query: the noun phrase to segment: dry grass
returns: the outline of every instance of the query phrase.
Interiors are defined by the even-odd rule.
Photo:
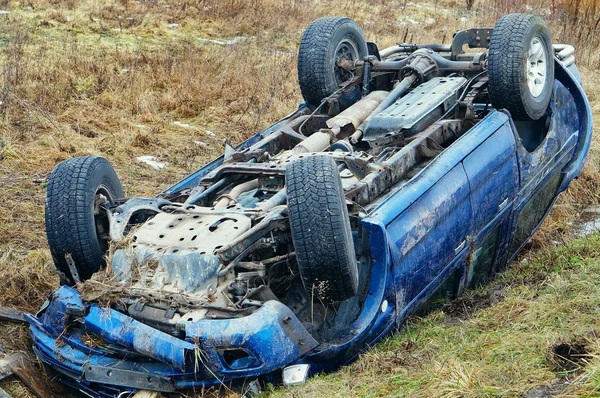
[[[289,112],[301,101],[296,78],[296,51],[303,29],[317,16],[344,15],[356,19],[369,39],[385,47],[402,40],[448,42],[456,29],[480,25],[492,25],[501,12],[527,10],[518,2],[476,0],[468,12],[467,3],[459,0],[403,1],[297,0],[282,2],[274,0],[118,1],[31,0],[25,2],[2,0],[0,7],[10,12],[0,15],[0,31],[7,33],[0,38],[0,220],[0,277],[6,282],[0,286],[0,304],[34,312],[58,283],[45,238],[43,220],[45,181],[54,165],[63,159],[84,155],[102,155],[113,163],[129,195],[154,195],[222,151],[225,138],[237,143]],[[557,41],[576,43],[595,116],[600,112],[600,92],[598,86],[598,36],[590,33],[599,13],[595,2],[549,1],[535,0],[529,4],[547,15]],[[598,142],[584,174],[561,199],[545,228],[535,238],[539,247],[550,239],[564,238],[572,218],[586,206],[598,202]],[[442,369],[452,369],[456,376],[442,391],[468,391],[479,370],[470,362],[460,358],[451,360],[452,366],[440,364]],[[28,344],[25,327],[1,325],[2,343],[6,349],[25,349]],[[365,376],[382,372],[377,354],[372,354],[350,369]],[[134,160],[145,154],[170,163],[166,169],[156,171]],[[430,360],[425,355],[407,358],[407,365],[395,364],[396,373]],[[11,381],[0,384],[18,396],[27,396],[20,384]],[[218,45],[197,38],[225,41],[239,38],[235,45]],[[435,325],[439,316],[434,314],[425,323]],[[531,379],[547,373],[544,369],[531,373]],[[326,382],[336,384],[335,377]]]

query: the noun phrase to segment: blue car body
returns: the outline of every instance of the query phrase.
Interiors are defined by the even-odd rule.
[[[185,338],[177,338],[153,328],[122,313],[93,303],[83,302],[77,289],[64,286],[53,292],[44,308],[36,315],[28,315],[35,352],[41,360],[66,376],[65,381],[92,396],[114,396],[125,391],[149,389],[167,392],[216,384],[242,378],[279,377],[279,370],[292,364],[308,364],[310,374],[331,370],[356,358],[358,354],[395,329],[443,288],[451,285],[451,295],[460,294],[464,289],[484,283],[514,258],[546,217],[558,195],[581,173],[591,142],[592,127],[590,107],[578,79],[557,61],[550,124],[543,142],[533,151],[527,151],[519,130],[507,112],[494,109],[439,155],[405,185],[392,190],[373,204],[373,210],[361,222],[367,232],[371,264],[368,268],[368,288],[358,316],[334,341],[322,344],[314,339],[289,308],[277,301],[269,301],[252,315],[231,319],[205,319],[190,323],[185,330]],[[211,162],[159,196],[195,186],[200,179],[222,163],[223,157]],[[232,346],[249,354],[239,360],[223,361],[223,350]],[[248,147],[274,131],[281,122],[243,142],[241,148]],[[101,344],[90,345],[85,341],[89,334],[101,339]]]

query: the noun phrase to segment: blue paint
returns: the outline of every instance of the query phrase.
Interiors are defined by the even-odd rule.
[[[167,378],[174,389],[200,387],[235,379],[262,376],[276,380],[281,368],[294,363],[310,363],[310,374],[334,369],[350,361],[400,325],[440,288],[452,274],[459,274],[464,285],[473,265],[473,253],[478,253],[486,239],[496,233],[495,246],[488,255],[494,270],[501,270],[536,230],[547,215],[556,198],[581,171],[589,150],[592,129],[590,108],[581,86],[570,72],[557,63],[551,119],[546,138],[539,148],[531,152],[523,148],[517,127],[507,113],[494,110],[432,161],[409,182],[392,191],[361,223],[366,233],[371,261],[367,293],[357,318],[335,341],[319,345],[288,307],[277,301],[269,301],[252,315],[229,319],[207,319],[189,323],[185,329],[185,338],[176,338],[141,323],[117,311],[82,302],[77,291],[68,287],[60,287],[50,297],[48,306],[37,316],[27,315],[37,356],[68,377],[68,382],[94,396],[105,397],[131,387],[124,383],[117,389],[107,384],[100,386],[85,379],[90,366],[106,366],[116,371],[124,369]],[[222,156],[160,194],[164,197],[194,185],[198,180],[223,162]],[[252,137],[239,147],[246,148],[273,132],[281,122]],[[91,346],[85,343],[87,332],[104,338],[100,344]],[[246,355],[227,362],[225,352],[233,348]]]

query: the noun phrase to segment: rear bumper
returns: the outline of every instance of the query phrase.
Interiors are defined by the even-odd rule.
[[[564,67],[561,62],[555,61],[555,76],[569,91],[574,98],[578,115],[579,127],[579,132],[578,139],[572,159],[568,163],[563,170],[564,177],[559,188],[559,192],[566,190],[570,182],[575,178],[579,177],[583,169],[590,149],[592,137],[593,125],[591,108],[589,102],[577,77],[573,75],[571,71]]]
[[[235,379],[265,375],[282,368],[309,352],[318,344],[306,330],[288,307],[276,301],[269,301],[253,314],[246,317],[223,320],[205,320],[188,323],[184,340],[157,330],[115,310],[82,302],[76,290],[63,286],[53,293],[48,304],[37,316],[27,315],[35,352],[41,360],[69,378],[72,383],[87,392],[93,391],[95,396],[104,396],[100,390],[115,390],[122,391],[143,389],[161,391],[172,391],[210,385]]]

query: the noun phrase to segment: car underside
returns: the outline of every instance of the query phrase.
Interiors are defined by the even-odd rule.
[[[515,89],[504,77],[507,71],[503,55],[492,48],[501,40],[497,29],[479,28],[456,32],[451,44],[420,45],[404,43],[379,51],[374,43],[366,43],[359,28],[348,18],[322,18],[308,27],[299,49],[299,79],[305,103],[285,118],[236,147],[226,146],[225,154],[154,198],[125,197],[110,165],[95,157],[81,158],[78,164],[60,164],[53,173],[55,182],[50,182],[45,214],[51,251],[64,284],[36,317],[29,316],[37,355],[90,395],[104,396],[141,389],[171,391],[268,374],[295,363],[306,355],[323,364],[320,369],[334,368],[367,347],[344,345],[362,333],[371,310],[385,312],[379,281],[385,283],[385,271],[373,268],[385,254],[384,235],[363,221],[375,214],[381,204],[420,175],[431,162],[494,111],[506,108],[532,145],[543,138],[552,114],[548,105],[553,92],[555,63],[575,74],[571,46],[551,46],[542,33],[529,42],[527,73],[532,76],[520,89],[533,94],[534,102],[513,104]],[[64,214],[72,225],[78,208],[52,202],[74,187],[64,183],[77,170],[105,170],[87,194],[90,228],[77,222],[71,232],[57,220]],[[391,328],[387,319],[372,342]],[[64,237],[80,233],[77,247]]]

